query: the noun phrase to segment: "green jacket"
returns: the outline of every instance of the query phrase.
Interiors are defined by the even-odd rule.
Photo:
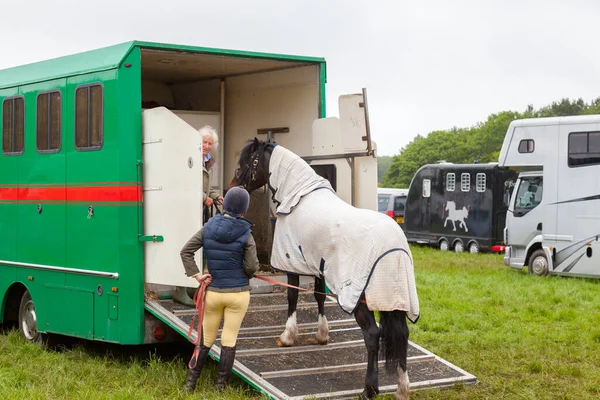
[[[208,162],[203,165],[203,203],[207,197],[211,197],[213,200],[217,200],[218,196],[220,195],[219,192],[214,190],[210,188],[211,174],[211,169],[214,164],[214,158],[211,158]]]

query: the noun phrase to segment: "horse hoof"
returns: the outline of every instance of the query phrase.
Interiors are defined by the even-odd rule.
[[[277,338],[276,343],[277,346],[280,347],[290,347],[294,344],[293,343],[289,344],[285,343],[279,338]]]

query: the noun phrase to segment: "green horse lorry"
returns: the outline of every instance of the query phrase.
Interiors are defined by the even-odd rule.
[[[93,340],[132,345],[179,339],[188,332],[150,306],[146,290],[150,285],[194,287],[195,280],[185,277],[179,254],[181,247],[202,224],[202,167],[199,128],[211,124],[220,134],[211,186],[224,194],[235,171],[240,148],[255,137],[274,140],[309,160],[314,167],[335,181],[338,196],[359,207],[376,209],[376,160],[368,129],[366,93],[339,97],[340,117],[325,118],[326,64],[323,58],[273,54],[133,41],[95,50],[0,70],[0,87],[2,151],[0,163],[0,323],[16,323],[27,340],[42,341],[51,333]],[[259,218],[273,218],[268,212]]]

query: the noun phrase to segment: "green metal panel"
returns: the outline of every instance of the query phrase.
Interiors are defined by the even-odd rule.
[[[20,194],[18,209],[18,228],[17,233],[18,247],[17,260],[23,262],[61,266],[65,266],[65,168],[66,162],[64,146],[56,153],[40,154],[37,149],[37,97],[40,92],[60,89],[62,102],[61,125],[63,131],[67,124],[67,114],[64,107],[64,93],[66,85],[66,79],[61,79],[23,87],[20,92],[25,97],[25,148],[22,156],[17,157],[18,163]]]
[[[79,53],[2,70],[0,70],[0,88],[11,87],[37,82],[67,77],[101,71],[113,69],[117,68],[125,56],[133,46],[134,42],[128,42],[103,48]]]
[[[116,103],[119,135],[119,150],[117,158],[119,165],[119,182],[134,182],[139,189],[139,195],[138,202],[125,207],[118,207],[119,228],[118,257],[120,278],[118,282],[119,288],[118,294],[121,306],[118,313],[118,331],[114,321],[110,320],[108,327],[121,335],[117,340],[122,344],[138,344],[144,342],[144,255],[143,248],[144,244],[138,241],[138,235],[143,234],[143,221],[141,192],[142,184],[142,170],[138,163],[142,158],[142,120],[141,57],[139,48],[134,48],[124,61],[118,71],[117,94],[118,99]]]
[[[0,260],[15,260],[17,256],[17,225],[18,221],[17,212],[17,205],[13,198],[2,194],[14,189],[18,181],[18,160],[21,156],[5,156],[0,153],[0,230],[1,234],[0,245]],[[2,110],[1,105],[4,98],[17,95],[19,91],[16,89],[0,90],[0,136],[2,131],[3,121]],[[2,146],[0,137],[0,150]]]
[[[322,62],[319,66],[319,118],[326,118],[326,84],[327,80],[326,71],[326,63]]]
[[[4,320],[4,316],[6,309],[6,302],[9,300],[5,297],[9,288],[16,280],[16,267],[11,267],[0,265],[0,325]]]

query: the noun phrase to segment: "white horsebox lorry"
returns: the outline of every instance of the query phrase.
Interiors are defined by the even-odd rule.
[[[514,120],[508,128],[499,157],[499,165],[516,168],[521,172],[511,191],[504,235],[507,248],[504,260],[506,265],[518,269],[527,265],[530,273],[536,275],[556,274],[586,277],[600,277],[600,166],[600,115],[562,117]]]

